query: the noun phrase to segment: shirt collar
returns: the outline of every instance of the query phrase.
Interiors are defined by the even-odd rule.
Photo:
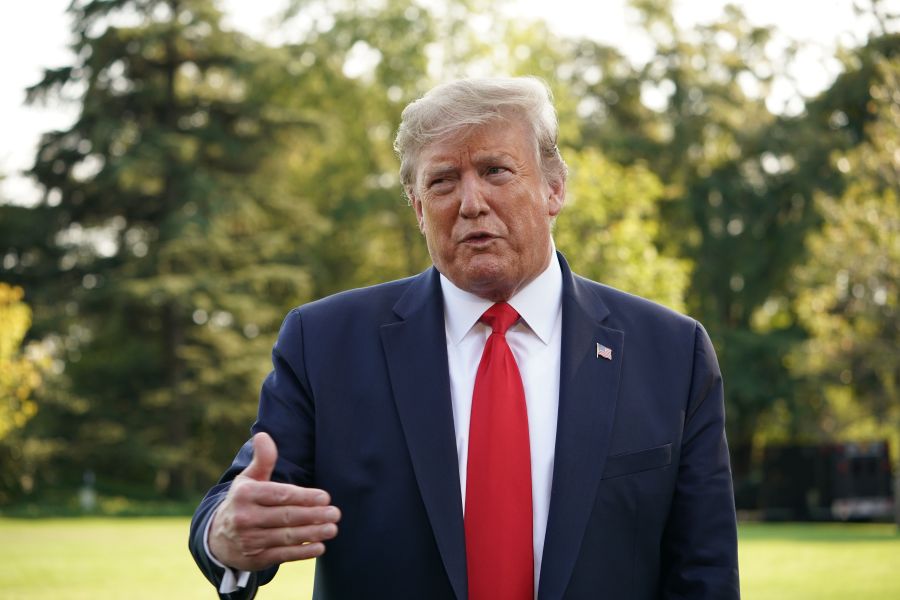
[[[523,320],[544,344],[548,344],[557,318],[561,309],[562,275],[558,260],[554,252],[548,266],[541,274],[514,295],[508,302],[519,314]],[[440,278],[443,294],[446,326],[449,339],[454,344],[458,344],[472,328],[484,312],[494,303],[459,288],[441,273]]]

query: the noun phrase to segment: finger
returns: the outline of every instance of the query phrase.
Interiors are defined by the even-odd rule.
[[[325,541],[334,538],[338,532],[338,526],[332,523],[292,527],[261,529],[255,529],[240,536],[237,544],[241,555],[247,558],[258,557],[275,548],[297,546]]]
[[[281,506],[277,507],[262,507],[252,525],[263,528],[295,527],[299,526],[332,523],[339,523],[341,516],[340,510],[333,506],[314,507],[298,506]]]
[[[320,557],[325,551],[325,545],[319,541],[311,543],[289,546],[280,546],[266,549],[258,552],[244,553],[236,555],[231,562],[227,563],[233,568],[248,571],[257,571],[282,563]]]
[[[300,560],[304,560],[318,557],[325,553],[325,545],[320,542],[290,546],[282,546],[269,549],[260,555],[254,558],[260,565],[265,566]]]
[[[260,547],[265,548],[287,547],[327,541],[334,538],[338,533],[338,526],[333,523],[325,524],[266,529],[257,531]]]
[[[330,503],[330,497],[325,491],[314,488],[307,488],[290,484],[275,482],[258,482],[252,485],[248,483],[241,491],[249,501],[264,506],[299,506],[303,507],[326,506]]]
[[[253,456],[251,462],[241,474],[247,477],[259,481],[269,481],[276,462],[278,454],[276,445],[269,434],[264,432],[260,432],[253,436]]]

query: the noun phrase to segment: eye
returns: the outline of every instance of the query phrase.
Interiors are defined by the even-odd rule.
[[[453,180],[447,177],[436,177],[428,181],[427,188],[429,192],[440,195],[448,193],[449,191],[453,189]]]
[[[498,166],[491,166],[486,169],[486,175],[496,175],[501,174],[507,171],[506,167]]]

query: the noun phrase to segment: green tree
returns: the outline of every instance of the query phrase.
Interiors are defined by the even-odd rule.
[[[37,477],[58,486],[74,486],[85,468],[96,470],[99,483],[131,493],[162,493],[174,498],[206,488],[247,431],[274,334],[285,312],[298,303],[342,289],[409,274],[427,265],[427,254],[399,189],[391,140],[403,105],[424,89],[425,46],[432,37],[428,15],[411,2],[396,1],[378,7],[349,5],[310,20],[314,7],[283,26],[294,41],[274,48],[221,29],[214,3],[200,1],[75,2],[76,65],[51,71],[29,93],[33,101],[74,93],[83,110],[72,129],[46,135],[33,172],[47,191],[43,204],[33,208],[0,207],[8,276],[20,282],[33,282],[41,332],[58,332],[67,369],[45,411],[30,432],[47,461]]]
[[[579,61],[597,58],[602,75],[580,85],[592,99],[582,142],[603,148],[614,159],[627,164],[643,159],[664,185],[660,235],[654,240],[663,255],[682,256],[692,266],[686,301],[687,311],[702,321],[714,340],[727,384],[728,427],[736,473],[741,477],[749,471],[753,437],[759,420],[776,398],[792,395],[793,381],[781,362],[797,334],[794,328],[755,330],[752,321],[755,310],[786,283],[807,230],[815,222],[808,197],[791,188],[792,172],[799,161],[772,136],[779,122],[766,105],[765,96],[780,68],[764,50],[774,31],[752,26],[738,8],[730,6],[717,21],[685,31],[675,23],[671,1],[649,0],[634,3],[656,52],[640,69],[630,71],[614,51],[583,44]]]
[[[642,0],[633,2],[656,52],[643,67],[631,67],[612,49],[584,41],[577,47],[570,85],[582,99],[579,106],[584,122],[580,144],[601,148],[605,155],[625,165],[644,160],[664,184],[660,235],[654,239],[662,255],[682,256],[693,266],[686,301],[688,312],[703,321],[716,345],[727,384],[728,424],[736,474],[741,477],[749,472],[754,441],[761,424],[786,413],[796,414],[798,422],[811,413],[803,376],[788,367],[790,355],[807,334],[792,308],[794,268],[806,261],[806,238],[822,222],[815,198],[821,193],[840,195],[845,180],[840,172],[830,167],[828,158],[836,149],[849,150],[864,140],[873,75],[871,56],[892,46],[887,38],[872,41],[866,49],[846,53],[845,70],[829,91],[786,114],[773,114],[765,100],[776,79],[789,80],[787,67],[798,46],[788,46],[781,56],[771,55],[774,28],[752,26],[738,7],[727,7],[718,20],[685,31],[676,24],[669,0]]]
[[[898,56],[900,38],[896,34],[871,38],[864,46],[843,51],[840,56],[844,69],[831,86],[816,98],[806,102],[806,112],[794,118],[782,119],[773,130],[772,137],[796,159],[797,167],[787,174],[786,185],[797,194],[797,199],[812,208],[815,221],[809,232],[812,236],[796,254],[787,284],[774,288],[769,298],[757,309],[752,321],[757,330],[802,330],[804,339],[821,337],[810,318],[810,291],[798,283],[818,288],[810,272],[817,271],[820,277],[834,279],[840,270],[832,260],[817,255],[820,251],[829,254],[821,243],[823,235],[834,237],[837,216],[843,211],[838,200],[855,187],[857,196],[875,180],[888,181],[874,158],[880,154],[872,149],[881,146],[880,155],[884,156],[884,140],[895,136],[888,121],[878,115],[890,107],[891,95],[883,91],[887,86],[884,65]],[[790,348],[782,362],[796,384],[792,395],[773,399],[773,412],[765,418],[758,431],[758,436],[794,439],[812,439],[836,433],[834,421],[823,412],[822,379],[799,362],[797,357],[806,355],[815,342],[805,340],[801,345]],[[811,267],[821,261],[821,269]]]
[[[13,286],[0,282],[0,504],[8,502],[17,495],[13,492],[30,483],[27,461],[23,460],[24,429],[38,413],[39,401],[37,395],[50,368],[50,358],[42,345],[35,342],[23,343],[31,322],[31,308],[23,301],[24,293],[21,287]]]
[[[22,352],[22,342],[31,323],[31,309],[22,301],[24,294],[23,289],[0,282],[0,444],[14,431],[21,429],[37,412],[38,407],[33,398],[33,391],[41,385],[41,364],[35,359],[31,359]]]
[[[810,339],[793,354],[793,367],[808,380],[807,396],[816,410],[815,428],[807,427],[807,435],[834,437],[887,437],[897,442],[900,428],[900,360],[896,351],[900,346],[900,110],[900,58],[876,60],[877,82],[870,86],[871,101],[864,129],[865,141],[849,151],[836,151],[832,157],[832,166],[846,178],[846,185],[840,197],[822,193],[817,200],[824,224],[808,241],[810,258],[796,269],[796,310],[800,321],[810,333]]]
[[[74,93],[82,108],[72,128],[45,134],[32,173],[47,192],[39,208],[8,211],[23,222],[41,219],[48,224],[17,240],[11,272],[24,279],[41,274],[34,298],[43,326],[62,335],[71,400],[57,405],[64,414],[44,433],[69,439],[69,449],[54,462],[61,483],[77,481],[83,468],[95,469],[102,482],[117,482],[179,498],[205,484],[220,465],[212,459],[235,445],[252,416],[257,385],[265,372],[268,340],[287,308],[310,297],[311,286],[302,256],[314,243],[318,230],[314,207],[283,195],[269,176],[280,167],[273,158],[286,137],[311,126],[293,98],[284,98],[272,71],[286,68],[289,55],[220,28],[220,12],[207,0],[75,1],[70,10],[75,24],[74,65],[49,71],[28,93],[32,102]]]
[[[299,16],[290,16],[282,27],[296,40],[284,47],[291,57],[290,67],[294,79],[287,84],[302,90],[304,106],[314,109],[320,124],[310,139],[290,144],[285,153],[288,167],[281,178],[288,194],[303,198],[317,209],[324,222],[323,243],[308,255],[314,297],[319,297],[342,290],[409,275],[429,265],[426,247],[421,243],[412,209],[406,208],[398,177],[398,163],[390,145],[404,106],[428,88],[426,48],[436,34],[431,14],[410,0],[395,0],[377,4],[346,2],[304,2],[295,7]],[[327,15],[311,20],[309,15]]]
[[[657,250],[656,241],[660,229],[659,206],[663,186],[656,176],[645,167],[639,166],[624,167],[605,158],[593,148],[582,151],[566,153],[570,174],[567,186],[567,205],[557,221],[554,236],[560,250],[565,252],[574,270],[583,275],[662,303],[676,310],[684,311],[684,300],[690,264],[685,260],[663,255]]]

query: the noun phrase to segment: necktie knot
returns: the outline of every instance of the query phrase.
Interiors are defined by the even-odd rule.
[[[518,320],[519,315],[515,309],[505,302],[500,302],[494,304],[484,312],[479,320],[491,327],[493,332],[503,334]]]

